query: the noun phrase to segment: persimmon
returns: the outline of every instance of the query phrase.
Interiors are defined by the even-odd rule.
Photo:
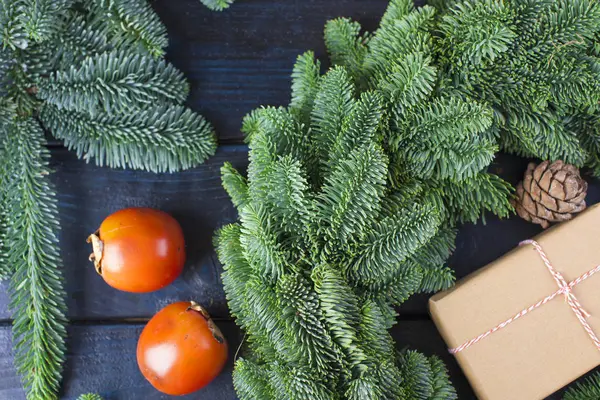
[[[228,345],[220,330],[214,323],[205,309],[195,302],[177,302],[167,306],[160,311],[147,323],[140,336],[137,347],[137,360],[141,373],[157,390],[170,395],[185,395],[196,391],[207,385],[218,376],[226,364],[228,352]]]
[[[183,269],[185,261],[185,245],[183,232],[178,222],[171,216],[164,212],[148,208],[128,208],[116,212],[107,217],[102,223],[96,233],[89,236],[88,240],[93,246],[93,252],[89,258],[94,262],[96,270],[110,286],[123,291],[138,293],[150,292],[163,288],[171,283],[179,276]]]

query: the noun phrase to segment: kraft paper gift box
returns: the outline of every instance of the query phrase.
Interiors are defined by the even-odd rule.
[[[600,364],[600,352],[567,300],[563,292],[551,300],[477,342],[454,355],[480,400],[535,400],[542,399],[563,387]],[[538,252],[532,244],[523,244],[504,256],[458,282],[456,286],[431,298],[429,304],[431,316],[449,348],[456,348],[488,331],[559,290],[559,286]],[[569,283],[600,265],[600,206],[593,206],[571,221],[556,226],[535,237],[552,265]],[[595,335],[600,336],[600,271],[572,287],[572,293],[589,316],[585,320]]]

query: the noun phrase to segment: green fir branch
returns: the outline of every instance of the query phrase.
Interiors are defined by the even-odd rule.
[[[219,11],[221,11],[229,7],[235,0],[201,0],[202,3],[207,7],[212,10]]]
[[[300,113],[302,121],[310,121],[310,112],[312,109],[319,85],[320,77],[320,62],[316,60],[312,51],[299,55],[294,66],[292,74],[292,92],[291,96],[290,109]]]
[[[600,376],[597,372],[591,376],[587,378],[583,381],[576,384],[572,387],[567,390],[562,400],[592,400],[600,398]]]
[[[10,287],[10,307],[13,313],[13,339],[15,347],[15,364],[22,378],[29,400],[56,400],[61,378],[62,366],[65,360],[66,308],[56,233],[59,225],[54,194],[48,179],[48,162],[49,154],[45,147],[44,133],[36,121],[30,118],[14,123],[4,144],[6,150],[13,154],[15,158],[13,170],[6,188],[8,228],[5,246],[8,251],[5,258],[15,268]]]
[[[56,72],[38,82],[38,97],[60,109],[89,113],[93,115],[103,111],[107,113],[130,112],[135,107],[152,107],[159,104],[182,104],[188,96],[189,86],[182,73],[164,60],[156,60],[150,57],[121,51],[105,53],[86,58],[80,67],[72,66],[69,70]]]
[[[79,396],[77,400],[103,400],[103,399],[100,395],[91,393],[89,394],[84,394],[80,396]]]
[[[168,44],[166,29],[150,5],[147,0],[86,0],[85,5],[90,12],[88,24],[92,29],[100,31],[108,37],[112,45],[117,48],[132,48],[155,57],[162,57]]]
[[[234,206],[241,208],[249,202],[248,186],[247,181],[229,162],[225,162],[221,169],[221,174],[223,186],[233,202]]]
[[[387,202],[389,168],[384,127],[389,117],[383,106],[383,97],[375,92],[364,92],[355,97],[356,89],[343,67],[336,67],[322,77],[317,77],[313,55],[307,54],[296,63],[295,90],[290,109],[266,107],[252,112],[244,120],[243,129],[250,148],[247,178],[227,165],[223,169],[223,183],[238,208],[240,222],[220,229],[216,238],[218,257],[224,265],[223,283],[232,313],[247,335],[249,356],[235,363],[234,385],[240,399],[369,399],[404,398],[405,386],[388,329],[395,323],[394,304],[399,304],[417,291],[447,285],[448,273],[441,259],[452,250],[453,230],[441,226],[445,210],[441,197],[422,185],[420,191],[402,193],[392,206]],[[447,382],[447,375],[432,367],[430,389],[433,400],[439,382]],[[422,261],[437,265],[415,265]]]
[[[268,370],[263,366],[257,365],[251,361],[241,358],[236,361],[233,376],[233,384],[236,392],[241,400],[274,400],[273,390],[270,386]]]
[[[55,36],[61,31],[63,21],[61,17],[74,2],[74,0],[19,0],[18,5],[20,13],[19,18],[25,32],[28,38],[35,42],[42,42],[49,39],[53,36]]]
[[[216,138],[211,126],[203,117],[184,107],[174,105],[133,108],[126,113],[99,113],[94,115],[78,112],[61,110],[55,106],[47,104],[42,109],[40,117],[44,124],[56,138],[64,140],[65,146],[76,151],[78,156],[88,161],[92,159],[100,166],[105,165],[115,168],[126,168],[143,169],[155,172],[172,172],[193,167],[205,161],[216,150]]]
[[[19,13],[18,0],[0,0],[0,38],[3,48],[9,48],[13,50],[18,49],[26,49],[29,44],[28,38]]]
[[[346,18],[339,18],[326,23],[324,36],[326,44],[332,63],[336,65],[340,65],[344,66],[352,77],[360,76],[360,71],[364,62],[364,58],[367,52],[366,44],[369,38],[360,34],[361,25]],[[356,82],[359,86],[361,82]]]

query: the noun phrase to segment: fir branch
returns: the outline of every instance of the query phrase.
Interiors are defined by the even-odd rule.
[[[248,316],[245,312],[246,290],[246,286],[253,276],[254,273],[252,268],[246,260],[241,242],[241,237],[242,233],[240,224],[230,224],[220,229],[215,236],[215,247],[219,258],[224,266],[224,271],[222,275],[222,279],[230,310],[232,316],[236,318],[239,325],[244,329]]]
[[[14,166],[12,160],[13,155],[9,151],[11,147],[7,148],[8,140],[8,136],[10,125],[4,123],[0,127],[0,158],[2,161],[2,165],[0,165],[0,280],[2,281],[10,279],[14,271],[14,266],[11,264],[6,255],[8,251],[7,244],[7,237],[9,229],[8,221],[9,217],[9,199],[7,190],[9,187],[10,177],[14,175],[13,170]]]
[[[201,0],[202,3],[207,7],[212,10],[219,11],[221,11],[229,7],[234,1],[235,0]]]
[[[348,273],[354,281],[365,284],[381,279],[385,279],[399,264],[410,256],[434,236],[440,224],[440,217],[432,205],[426,203],[422,205],[415,205],[394,216],[388,217],[377,223],[358,246],[356,260],[349,267]]]
[[[335,169],[339,160],[342,160],[355,149],[367,145],[370,141],[374,140],[379,133],[382,121],[383,111],[383,102],[381,96],[374,92],[364,92],[355,104],[350,114],[346,116],[343,122],[344,128],[338,135],[332,147],[329,151],[329,155],[327,163],[327,169],[331,171]]]
[[[405,56],[411,53],[419,52],[427,57],[433,50],[432,38],[428,31],[433,24],[435,14],[434,9],[428,6],[424,6],[404,16],[392,23],[383,24],[373,35],[369,43],[369,53],[365,56],[364,67],[362,74],[369,78],[377,73],[385,73],[396,60]],[[392,7],[397,6],[393,2]],[[393,11],[389,16],[394,15]]]
[[[326,179],[322,192],[319,196],[316,206],[321,225],[321,233],[329,238],[328,247],[332,249],[338,246],[347,246],[351,237],[361,238],[374,217],[378,214],[380,207],[378,199],[382,197],[387,173],[386,169],[387,163],[386,156],[376,144],[355,148],[345,159],[341,159],[336,167]]]
[[[240,210],[240,219],[242,223],[242,232],[240,240],[246,258],[253,269],[261,278],[274,283],[285,274],[292,271],[291,265],[286,254],[279,249],[275,227],[271,224],[264,208],[260,205],[251,204]]]
[[[332,63],[336,65],[341,65],[345,67],[352,77],[360,76],[360,72],[367,50],[366,43],[369,38],[360,35],[361,25],[346,18],[338,18],[327,22],[324,35],[327,48],[331,58]],[[359,86],[361,82],[356,82]]]
[[[290,106],[290,110],[295,110],[302,116],[300,120],[309,121],[310,117],[310,111],[312,110],[315,97],[319,86],[320,74],[320,62],[315,60],[314,53],[309,51],[298,57],[293,69],[292,76],[292,92]]]
[[[233,384],[237,394],[241,400],[274,400],[273,394],[273,390],[270,386],[268,370],[263,366],[257,365],[251,361],[242,358],[236,361],[233,373]]]
[[[237,208],[241,208],[249,202],[248,186],[245,178],[236,170],[233,167],[230,162],[225,162],[221,169],[221,174],[223,186],[230,197],[233,203]]]
[[[62,16],[75,0],[19,0],[18,5],[20,13],[20,21],[28,38],[36,42],[41,42],[49,39],[50,37],[58,34],[62,28]]]
[[[360,312],[361,317],[358,341],[367,353],[372,354],[375,359],[389,360],[395,354],[395,344],[392,338],[388,332],[380,327],[387,326],[385,316],[375,302],[371,300],[366,300],[362,306]],[[398,369],[395,364],[391,363],[385,368],[391,372]],[[400,387],[400,379],[395,382],[389,382],[388,385],[392,386]],[[388,387],[385,392],[394,391],[393,387]],[[386,398],[395,398],[397,397],[389,396]]]
[[[591,376],[587,378],[582,382],[580,382],[575,385],[567,390],[562,400],[592,400],[600,398],[600,376],[597,372]]]
[[[40,116],[41,120],[56,138],[63,139],[67,147],[76,151],[78,156],[86,160],[95,159],[97,164],[120,168],[128,167],[138,169],[144,169],[156,172],[171,172],[192,167],[202,162],[215,152],[216,140],[213,130],[205,119],[192,111],[181,106],[157,106],[134,109],[124,114],[115,113],[111,114],[99,113],[94,116],[79,112],[60,110],[54,106],[48,104],[43,107]]]
[[[435,84],[437,70],[432,64],[431,59],[420,52],[415,52],[406,55],[390,65],[388,70],[376,74],[373,78],[374,82],[373,87],[385,97],[387,102],[391,105],[395,116],[399,119],[405,117],[404,113],[409,112],[411,108],[427,99],[432,92]]]
[[[383,392],[378,383],[375,377],[370,374],[371,371],[367,371],[352,381],[348,389],[344,394],[348,400],[365,400],[370,399],[379,400],[383,400]]]
[[[471,178],[464,180],[459,183],[448,181],[443,184],[444,190],[441,196],[448,211],[448,215],[451,221],[456,222],[470,222],[474,223],[479,219],[485,217],[485,212],[491,212],[503,218],[507,217],[514,211],[507,198],[513,189],[509,184],[496,175],[483,172]],[[433,187],[442,185],[433,183]]]
[[[549,111],[541,113],[528,113],[514,111],[506,122],[502,134],[501,143],[504,150],[526,157],[537,157],[550,160],[562,160],[573,165],[582,166],[586,160],[586,153],[580,144],[580,140],[576,131],[570,130],[561,116]]]
[[[406,385],[406,398],[417,400],[423,400],[446,399],[448,400],[457,399],[456,391],[448,384],[447,377],[447,371],[443,365],[437,358],[433,357],[429,359],[422,354],[412,351],[407,351],[399,356],[401,365],[403,378]]]
[[[278,222],[280,228],[285,232],[296,234],[299,232],[307,231],[303,244],[308,245],[314,244],[314,237],[315,233],[312,227],[312,213],[314,205],[308,194],[308,183],[305,178],[301,164],[289,156],[285,156],[274,162],[272,169],[267,179],[269,182],[269,188],[266,201],[269,205],[270,212]]]
[[[304,367],[291,368],[280,364],[275,364],[270,369],[270,384],[274,390],[274,398],[278,399],[301,400],[329,400],[334,396],[333,392],[326,386],[321,383],[312,371]]]
[[[379,25],[381,26],[392,25],[398,20],[402,19],[410,13],[414,11],[415,7],[413,1],[409,0],[391,0],[388,5]]]
[[[29,43],[26,32],[19,14],[18,0],[0,0],[0,37],[3,48],[9,48],[13,50],[18,49],[25,49],[28,47]]]
[[[103,400],[103,399],[100,395],[91,393],[89,394],[84,394],[80,396],[77,400]]]
[[[154,57],[162,57],[168,44],[166,29],[157,15],[146,0],[86,0],[86,9],[90,10],[89,26],[105,34],[115,48],[134,48],[141,52],[146,53]]]
[[[51,69],[64,71],[74,67],[79,67],[84,59],[93,55],[108,52],[114,47],[110,43],[107,34],[87,25],[86,14],[71,9],[70,12],[65,15],[63,24],[64,28],[60,35],[61,41],[51,41],[44,46],[47,51],[52,53],[53,63]]]
[[[284,275],[277,283],[277,290],[279,301],[279,306],[282,310],[282,319],[285,323],[285,336],[287,340],[285,346],[288,352],[287,357],[292,363],[309,369],[315,376],[324,375],[330,375],[335,376],[341,362],[338,348],[333,346],[335,342],[344,349],[344,343],[340,343],[339,332],[327,326],[325,320],[332,321],[331,316],[331,303],[324,302],[317,289],[316,294],[309,282],[299,275]],[[356,356],[355,352],[351,355]]]
[[[37,400],[56,399],[61,377],[62,365],[65,359],[66,315],[65,296],[62,283],[56,233],[58,226],[56,200],[47,176],[49,172],[47,165],[49,155],[45,147],[44,132],[34,120],[29,119],[14,123],[4,147],[16,158],[13,172],[6,190],[9,201],[7,205],[8,227],[5,246],[8,250],[7,261],[15,266],[10,288],[10,307],[13,312],[13,338],[15,345],[15,365],[22,376],[28,399]]]
[[[150,107],[160,104],[182,104],[188,96],[189,87],[181,72],[165,61],[123,51],[106,53],[86,58],[80,67],[72,67],[66,71],[57,71],[47,78],[38,82],[38,97],[61,109],[88,113],[94,115],[102,111],[108,113],[129,112],[135,107]]]
[[[333,146],[343,130],[345,117],[352,112],[355,104],[354,99],[354,87],[351,82],[346,70],[342,68],[338,68],[331,71],[321,79],[319,90],[316,95],[311,115],[312,125],[313,131],[312,135],[313,141],[319,151],[318,156],[322,163],[328,161],[329,150]]]
[[[493,137],[483,135],[492,123],[492,115],[490,109],[474,102],[463,101],[455,97],[449,98],[439,98],[421,107],[415,107],[407,121],[395,121],[399,129],[391,133],[390,144],[396,149],[403,149],[400,156],[405,166],[412,175],[425,179],[435,177],[442,179],[450,178],[459,181],[463,179],[472,177],[491,163],[498,148]]]
[[[342,276],[340,272],[326,265],[322,265],[312,270],[312,279],[315,284],[314,288],[329,331],[333,340],[345,354],[348,366],[353,375],[360,372],[363,364],[367,359],[362,343],[358,341],[360,317],[359,299],[353,292],[351,288]]]

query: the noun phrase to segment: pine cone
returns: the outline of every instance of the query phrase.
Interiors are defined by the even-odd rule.
[[[572,220],[573,214],[583,211],[586,207],[585,199],[588,185],[581,177],[579,171],[575,166],[559,161],[550,164],[549,161],[545,161],[536,166],[534,162],[529,164],[523,181],[518,184],[516,190],[516,197],[512,202],[519,216],[528,221],[539,224],[545,229],[553,222]]]

